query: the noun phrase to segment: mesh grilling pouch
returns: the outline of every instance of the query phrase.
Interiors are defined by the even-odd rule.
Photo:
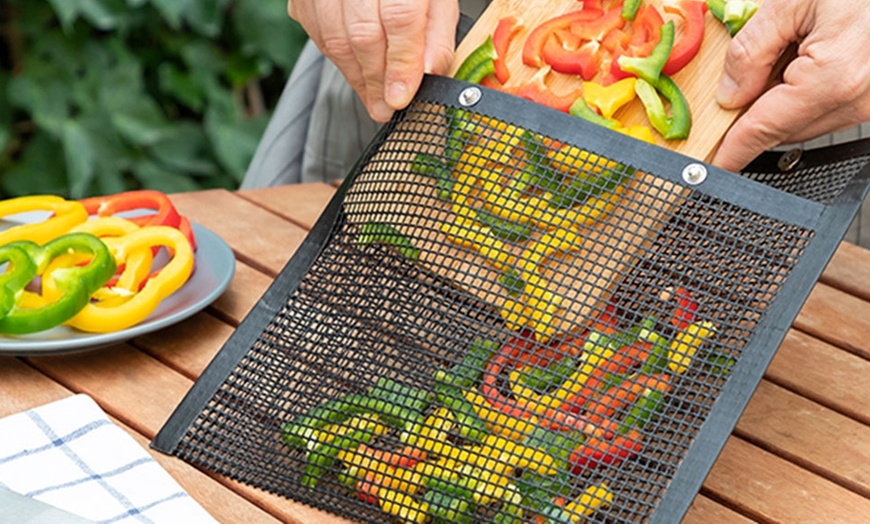
[[[765,153],[740,176],[504,94],[439,77],[427,77],[413,104],[386,125],[338,191],[300,249],[223,348],[152,443],[154,447],[203,468],[345,517],[368,522],[478,522],[679,521],[689,506],[801,306],[843,236],[868,189],[870,142],[860,142],[797,154]]]

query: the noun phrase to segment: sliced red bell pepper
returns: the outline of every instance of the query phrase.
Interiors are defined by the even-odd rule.
[[[678,4],[664,4],[665,12],[678,15],[683,21],[682,25],[678,32],[679,36],[674,43],[671,53],[662,71],[667,75],[671,76],[685,67],[698,53],[702,44],[705,28],[705,15],[708,8],[705,2],[701,0],[679,0]]]
[[[510,72],[505,61],[510,45],[515,36],[525,27],[519,19],[515,16],[508,16],[499,20],[493,35],[493,42],[496,52],[496,57],[494,60],[495,72],[495,76],[501,84],[506,84],[510,77]]]
[[[575,11],[547,20],[533,29],[526,39],[523,49],[522,55],[523,63],[532,67],[541,67],[545,64],[542,54],[543,49],[549,37],[557,30],[570,28],[574,22],[594,21],[604,16],[604,12],[600,9],[589,8],[584,3],[584,8],[580,10]]]
[[[585,80],[591,80],[598,73],[601,60],[601,44],[595,40],[584,41],[570,30],[564,29],[556,32],[549,37],[542,51],[542,55],[546,63],[551,66],[553,70],[561,73],[581,76]]]
[[[594,40],[601,41],[610,30],[622,28],[625,24],[626,20],[621,16],[621,5],[617,5],[603,12],[600,16],[593,18],[578,19],[571,22],[570,27],[571,31],[584,40]]]
[[[653,5],[643,4],[639,9],[629,31],[623,31],[619,29],[612,30],[603,41],[607,45],[613,56],[608,73],[607,78],[601,82],[605,85],[635,75],[620,68],[618,61],[621,56],[643,57],[648,56],[659,42],[661,30],[664,20],[659,11]]]
[[[163,225],[178,229],[182,229],[183,218],[165,193],[154,190],[135,190],[111,195],[86,198],[80,201],[84,206],[89,215],[110,216],[125,212],[143,210],[154,211],[153,213],[132,217],[125,217],[142,227],[146,226]],[[187,236],[193,250],[197,250],[194,234],[188,221],[182,232]]]
[[[527,83],[517,88],[514,94],[518,96],[563,112],[567,112],[575,100],[582,95],[582,90],[579,89],[562,95],[555,94],[545,83],[545,77],[550,71],[550,66],[545,66],[540,69]]]
[[[668,21],[660,27],[660,37],[659,41],[653,49],[651,53],[643,57],[635,57],[624,55],[617,60],[619,67],[623,70],[632,73],[645,80],[652,83],[656,83],[669,56],[672,48],[675,36],[675,25],[672,21]]]

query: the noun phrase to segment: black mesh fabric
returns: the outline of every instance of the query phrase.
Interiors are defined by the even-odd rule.
[[[818,231],[741,205],[739,199],[714,196],[634,163],[466,109],[417,101],[375,142],[347,183],[328,235],[302,278],[291,287],[231,369],[224,369],[215,391],[204,396],[171,452],[195,465],[354,520],[373,522],[530,521],[540,514],[551,521],[641,522],[653,515],[732,377],[744,364],[747,352]],[[752,174],[763,186],[824,204],[834,201],[867,162],[866,155],[786,175]],[[407,455],[416,447],[415,464],[389,464],[385,457]],[[779,314],[772,332],[783,333],[792,320]],[[467,357],[486,348],[477,361]]]

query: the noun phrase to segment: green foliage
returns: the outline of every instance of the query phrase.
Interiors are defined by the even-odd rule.
[[[286,16],[286,0],[2,0],[0,10],[0,197],[50,192],[73,198],[137,188],[149,188],[172,192],[218,187],[237,188],[283,85],[306,39],[302,28]]]

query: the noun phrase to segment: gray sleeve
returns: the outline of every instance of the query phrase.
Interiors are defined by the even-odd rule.
[[[268,125],[261,139],[241,185],[241,189],[248,189],[313,181],[327,182],[344,178],[381,125],[370,119],[362,103],[334,65],[309,41],[303,50],[282,93]]]

